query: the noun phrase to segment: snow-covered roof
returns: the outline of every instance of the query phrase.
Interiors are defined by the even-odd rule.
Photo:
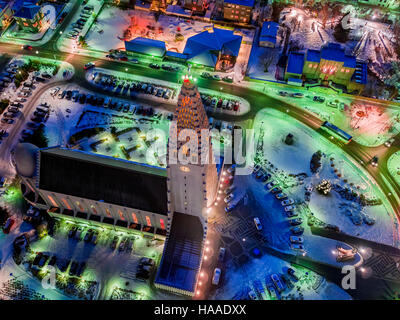
[[[218,28],[213,28],[213,31],[204,31],[189,38],[185,46],[183,53],[188,55],[188,59],[194,63],[202,64],[207,66],[214,67],[217,61],[218,52],[220,51],[224,54],[235,56],[237,56],[241,47],[242,36],[236,35],[232,31]]]
[[[265,21],[262,26],[260,34],[260,38],[259,41],[267,41],[275,44],[276,42],[276,38],[279,27],[279,24],[275,22],[271,21]]]
[[[152,55],[156,56],[161,57],[165,54],[166,50],[165,42],[159,40],[155,40],[141,37],[138,37],[130,41],[125,41],[125,47],[126,51],[136,52],[144,54]]]
[[[187,12],[188,11],[178,5],[168,5],[166,11],[166,12],[171,13],[172,13],[185,16],[191,16],[191,11]]]
[[[224,0],[224,3],[228,3],[238,5],[252,7],[254,6],[254,2],[256,2],[253,0]]]
[[[287,68],[286,72],[289,73],[301,75],[303,71],[304,61],[304,53],[301,53],[291,52],[289,55],[288,61]]]

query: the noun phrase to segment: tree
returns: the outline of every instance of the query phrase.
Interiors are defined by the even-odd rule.
[[[343,17],[340,21],[335,27],[334,32],[333,34],[337,42],[344,43],[347,42],[349,39],[350,28],[343,28],[343,20],[348,18]],[[347,25],[350,21],[351,20],[346,20]]]
[[[45,134],[44,132],[44,128],[42,126],[35,130],[33,134],[26,139],[25,141],[31,143],[40,148],[43,148],[48,147],[48,139]]]
[[[4,113],[3,112],[8,106],[10,102],[8,99],[2,99],[0,102],[0,114]]]

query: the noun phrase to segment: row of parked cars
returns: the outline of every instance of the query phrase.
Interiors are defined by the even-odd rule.
[[[291,225],[291,229],[292,236],[290,236],[291,248],[295,250],[304,250],[303,243],[303,238],[298,236],[304,232],[304,228],[301,225],[303,221],[298,215],[298,213],[294,210],[296,209],[293,198],[288,198],[287,194],[282,191],[277,183],[272,180],[272,175],[266,172],[260,165],[256,165],[253,170],[253,174],[257,180],[259,180],[265,183],[265,189],[269,191],[274,194],[276,199],[280,201],[288,218],[297,217],[293,219],[289,219],[289,224]]]
[[[240,105],[239,101],[235,100],[224,99],[214,96],[205,94],[201,94],[201,98],[204,105],[209,108],[213,110],[217,108],[218,109],[231,110],[235,111],[239,111]]]
[[[72,24],[73,29],[68,33],[66,37],[70,39],[75,39],[79,37],[83,28],[93,12],[94,8],[92,5],[88,5],[84,6],[80,14],[80,16],[78,20]]]
[[[108,97],[99,96],[92,94],[88,94],[79,92],[79,90],[62,90],[58,87],[52,90],[50,94],[54,97],[57,95],[58,99],[63,99],[70,100],[73,102],[106,108],[120,112],[138,115],[148,117],[153,117],[159,119],[162,117],[162,113],[156,111],[151,107],[145,107],[132,104],[122,101]],[[168,119],[172,120],[173,113],[168,116]],[[67,112],[70,112],[70,109],[66,109]]]
[[[154,270],[155,266],[155,262],[153,259],[146,257],[142,257],[139,261],[136,271],[136,278],[140,280],[145,280],[149,279],[152,271]]]
[[[266,277],[265,281],[265,285],[270,296],[274,299],[279,298],[280,294],[287,288],[294,288],[292,281],[296,282],[300,280],[299,279],[294,269],[288,267],[287,274],[279,274],[275,273],[270,275]],[[248,297],[252,300],[257,300],[264,292],[264,287],[260,280],[254,280],[253,285],[254,289],[248,292]]]
[[[98,241],[98,237],[99,235],[98,231],[91,229],[87,230],[85,234],[85,228],[74,226],[68,231],[68,238],[77,240],[78,242],[83,240],[83,241],[87,243],[91,243],[94,245],[96,245]]]
[[[42,252],[38,252],[32,262],[32,269],[40,269],[46,266],[50,266],[57,267],[60,272],[65,272],[69,269],[68,274],[71,276],[80,277],[86,269],[86,262],[80,262],[73,260],[73,261],[66,259],[60,259],[55,255],[46,254]]]
[[[172,97],[174,93],[172,89],[159,86],[150,83],[142,82],[138,82],[126,80],[121,80],[111,75],[108,75],[99,73],[94,76],[94,82],[99,85],[105,90],[118,94],[126,96],[134,97],[138,93],[150,95],[168,100]]]

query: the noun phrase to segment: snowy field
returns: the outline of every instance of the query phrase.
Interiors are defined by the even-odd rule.
[[[264,133],[264,158],[274,165],[275,178],[281,185],[289,187],[289,194],[300,201],[304,198],[304,189],[301,185],[307,186],[311,185],[316,186],[322,179],[326,179],[342,188],[349,188],[371,200],[381,199],[384,204],[362,207],[353,200],[347,200],[340,198],[338,193],[332,190],[329,196],[322,196],[313,191],[309,206],[315,216],[325,222],[337,225],[346,233],[362,237],[374,241],[397,246],[397,231],[393,223],[393,213],[383,194],[376,186],[363,169],[349,159],[339,148],[319,137],[317,133],[291,118],[282,117],[280,112],[264,109],[257,114],[255,121],[255,128],[256,140],[262,126]],[[319,149],[323,154],[320,171],[313,175],[310,170],[310,163],[311,157]],[[375,220],[375,224],[370,226],[362,222],[360,226],[352,223],[358,219],[352,215],[366,216]],[[287,174],[305,173],[307,177],[300,183]],[[288,133],[292,133],[294,137],[294,145],[288,145],[283,141]],[[336,171],[330,164],[330,158],[334,159]]]
[[[106,6],[98,16],[97,23],[93,25],[87,36],[86,40],[90,48],[97,50],[106,51],[110,49],[119,49],[124,48],[124,31],[130,27],[130,34],[126,39],[128,41],[137,37],[144,37],[158,40],[165,41],[167,49],[178,52],[182,52],[186,42],[187,38],[214,26],[211,24],[198,21],[193,21],[187,22],[187,19],[161,15],[158,21],[156,21],[153,13],[139,10],[124,10],[111,6]],[[182,35],[181,40],[176,38],[177,33]],[[107,28],[110,24],[114,28]],[[104,33],[98,33],[101,29]]]

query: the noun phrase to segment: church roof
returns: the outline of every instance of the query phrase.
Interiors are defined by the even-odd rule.
[[[193,36],[188,39],[184,49],[183,53],[186,54],[191,62],[208,66],[215,67],[217,60],[219,50],[224,54],[228,54],[234,56],[238,56],[242,40],[242,36],[236,35],[232,31],[218,28],[213,28],[211,32],[207,30]]]

